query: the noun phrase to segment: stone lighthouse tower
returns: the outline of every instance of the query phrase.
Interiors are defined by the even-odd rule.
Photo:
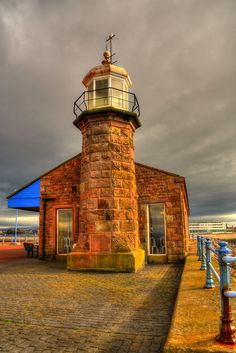
[[[144,265],[144,250],[140,249],[138,229],[138,210],[135,172],[133,135],[136,129],[141,126],[139,119],[139,106],[135,95],[129,92],[131,81],[126,70],[113,64],[111,51],[105,51],[102,63],[89,71],[82,81],[87,90],[75,102],[74,110],[76,117],[74,124],[81,132],[83,138],[81,160],[80,181],[79,235],[77,244],[67,258],[67,268],[73,270],[124,271],[136,271]]]

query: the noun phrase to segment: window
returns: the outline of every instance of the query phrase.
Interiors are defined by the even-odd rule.
[[[121,79],[110,76],[105,77],[107,78],[99,78],[93,79],[88,86],[88,92],[86,98],[87,105],[87,109],[92,109],[107,106],[111,106],[122,109],[128,110],[129,106],[128,99],[128,87],[125,81]]]
[[[152,204],[148,205],[148,215],[149,237],[148,241],[149,249],[149,254],[152,255],[165,254],[166,252],[165,230],[165,215],[164,204],[162,203],[158,203],[156,204]]]
[[[93,88],[93,80],[88,87],[88,109],[92,109],[94,106],[93,93],[94,95]]]
[[[57,212],[57,234],[58,254],[62,254],[71,252],[72,238],[72,209],[59,209]]]
[[[112,106],[119,108],[122,108],[123,106],[123,82],[120,80],[113,78],[112,79]]]
[[[96,87],[95,86],[96,92],[95,92],[96,94],[95,105],[96,107],[100,107],[103,106],[108,105],[108,79],[101,79],[103,80],[99,80],[95,81]]]
[[[123,84],[123,107],[126,111],[127,110],[129,109],[128,94],[128,87],[126,83],[124,81]]]

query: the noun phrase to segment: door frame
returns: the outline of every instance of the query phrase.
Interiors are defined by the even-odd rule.
[[[150,256],[160,256],[167,255],[167,249],[166,232],[166,220],[165,203],[163,202],[152,202],[154,203],[150,203],[146,204],[147,223],[147,255]],[[154,254],[150,253],[150,223],[149,210],[149,206],[152,205],[156,205],[158,204],[163,204],[164,208],[164,221],[165,243],[165,253],[159,254]]]
[[[73,206],[60,206],[55,208],[56,216],[56,255],[62,255],[66,253],[61,253],[59,254],[58,249],[58,219],[59,219],[58,215],[60,210],[71,210],[72,212],[72,232],[71,239],[72,245],[73,247],[74,231],[74,210]]]

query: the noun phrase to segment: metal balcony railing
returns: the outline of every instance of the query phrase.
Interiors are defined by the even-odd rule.
[[[100,89],[87,91],[83,92],[80,96],[74,103],[74,107],[73,111],[76,117],[79,117],[80,114],[85,111],[100,108],[108,107],[112,107],[126,111],[133,112],[140,116],[140,111],[139,104],[135,94],[127,91],[125,91],[111,87],[107,87],[109,88],[104,88]]]
[[[219,341],[226,344],[236,344],[235,329],[233,325],[232,310],[229,301],[230,298],[236,298],[236,292],[231,290],[230,285],[230,275],[232,264],[236,262],[236,258],[229,255],[232,252],[230,248],[227,247],[228,243],[224,241],[213,242],[210,238],[205,238],[199,235],[197,237],[197,252],[199,259],[197,260],[201,261],[201,270],[206,270],[206,275],[205,284],[204,288],[214,288],[213,274],[219,283],[220,293],[221,319],[220,331],[216,338]],[[219,267],[219,274],[214,267],[212,263],[212,253],[218,263]]]

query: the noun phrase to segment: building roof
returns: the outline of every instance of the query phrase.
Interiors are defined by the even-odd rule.
[[[80,153],[76,155],[63,162],[49,170],[43,174],[29,182],[13,192],[7,196],[7,199],[11,198],[13,196],[22,190],[26,188],[35,182],[48,174],[54,170],[65,164],[73,159],[74,159],[81,155],[81,153]]]
[[[16,192],[10,197],[8,199],[8,208],[22,209],[27,210],[35,211],[39,211],[40,201],[40,179],[37,179],[26,186],[22,188]]]
[[[8,201],[10,199],[16,198],[14,196],[25,190],[29,190],[29,187],[35,184],[36,186],[36,182],[40,180],[40,179],[56,169],[62,166],[68,162],[78,157],[82,154],[80,153],[76,155],[63,162],[49,170],[43,174],[24,185],[20,188],[14,191],[14,192],[7,196]],[[170,172],[160,169],[150,166],[135,162],[135,165],[153,170],[173,177],[180,178],[179,182],[182,182],[184,186],[188,210],[189,210],[189,204],[185,179],[183,176]],[[34,197],[36,197],[35,194]]]
[[[129,76],[127,70],[123,68],[112,64],[108,62],[104,62],[100,65],[96,66],[89,71],[85,76],[82,81],[86,88],[94,77],[104,76],[112,74],[116,76],[122,77],[127,80],[127,81],[130,87],[132,83]]]
[[[180,177],[184,178],[183,176],[170,172],[154,167],[143,164],[136,162],[135,163],[136,165],[150,169],[152,169],[152,170],[160,172],[171,176]]]

